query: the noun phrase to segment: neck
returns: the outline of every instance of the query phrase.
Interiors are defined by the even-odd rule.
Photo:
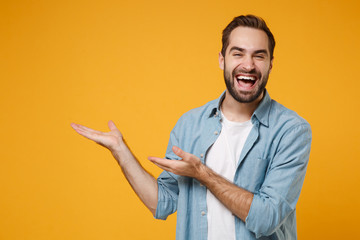
[[[252,115],[258,106],[260,102],[264,96],[263,92],[257,99],[252,102],[248,103],[243,103],[239,102],[232,97],[230,93],[226,89],[225,97],[221,105],[222,112],[228,120],[238,122],[244,122],[250,120]]]

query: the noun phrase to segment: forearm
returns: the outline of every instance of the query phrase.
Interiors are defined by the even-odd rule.
[[[144,169],[136,158],[131,151],[124,141],[120,143],[120,147],[115,150],[111,151],[113,155],[118,162],[121,168],[124,175],[131,186],[140,199],[151,212],[154,216],[156,211],[158,196],[158,191],[157,180],[149,173]]]
[[[245,190],[235,185],[222,177],[209,168],[203,165],[197,179],[198,180],[211,191],[213,195],[219,199],[223,204],[226,207],[235,215],[245,222],[247,216],[249,212],[253,197],[253,193]]]
[[[249,212],[253,197],[253,193],[245,190],[233,184],[225,179],[203,164],[200,159],[193,155],[184,151],[174,145],[172,151],[182,159],[177,161],[176,161],[154,157],[148,157],[151,161],[164,170],[178,175],[191,177],[196,179],[209,189],[231,212],[245,222]]]
[[[108,125],[110,130],[109,132],[101,132],[78,124],[72,123],[71,125],[76,132],[89,139],[110,150],[113,155],[120,165],[125,176],[135,192],[152,213],[155,215],[157,204],[157,200],[158,188],[156,179],[145,170],[134,156],[125,142],[121,133],[112,121],[108,121]]]

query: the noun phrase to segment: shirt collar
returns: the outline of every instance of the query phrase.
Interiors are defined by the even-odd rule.
[[[265,88],[265,92],[264,96],[259,105],[253,114],[251,118],[252,122],[256,119],[262,124],[268,127],[269,121],[269,115],[270,111],[271,101],[270,95],[269,95],[267,90]],[[214,102],[213,108],[211,108],[211,112],[209,116],[209,117],[218,116],[220,112],[220,108],[221,104],[225,97],[225,91],[224,91],[219,98],[215,101]]]
[[[209,118],[214,116],[218,116],[220,114],[220,110],[221,104],[225,97],[225,91],[224,91],[219,98],[214,101],[214,104],[212,108],[211,107],[211,111],[209,117]]]
[[[252,122],[255,117],[259,122],[267,127],[268,127],[269,123],[269,119],[271,104],[271,99],[269,94],[267,90],[265,88],[265,92],[264,96],[259,105],[253,114],[252,118],[251,116]]]

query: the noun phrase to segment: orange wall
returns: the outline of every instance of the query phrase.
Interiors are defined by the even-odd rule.
[[[351,239],[358,235],[357,225],[360,212],[359,191],[360,149],[359,110],[360,28],[359,1],[307,0],[294,2],[261,0],[255,1],[212,1],[206,0],[164,1],[69,1],[36,1],[14,0],[0,2],[0,122],[1,130],[0,147],[0,240],[12,239],[174,239],[176,216],[171,216],[166,222],[154,220],[129,187],[109,152],[76,134],[69,126],[72,121],[105,131],[108,119],[114,120],[125,136],[132,149],[147,169],[156,176],[161,171],[146,160],[147,155],[163,156],[171,129],[182,113],[219,96],[224,89],[222,73],[218,66],[221,31],[235,15],[253,13],[261,16],[267,21],[277,40],[274,67],[270,77],[268,89],[272,97],[300,114],[311,123],[313,130],[313,144],[308,172],[298,206],[298,239]]]

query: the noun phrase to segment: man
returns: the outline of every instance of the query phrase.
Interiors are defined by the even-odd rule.
[[[309,124],[294,112],[271,100],[265,88],[273,63],[273,53],[275,45],[274,37],[262,19],[252,15],[236,17],[223,31],[223,44],[219,59],[220,68],[224,71],[226,90],[219,99],[212,101],[201,107],[185,113],[179,120],[171,133],[165,159],[149,156],[149,160],[164,170],[157,180],[145,171],[128,148],[121,134],[112,121],[109,122],[110,132],[105,133],[93,130],[77,124],[72,124],[73,128],[80,134],[108,148],[119,163],[124,174],[136,193],[157,219],[166,219],[168,215],[177,211],[177,239],[287,239],[297,239],[295,209],[304,178],[309,157],[311,140],[311,132]]]

